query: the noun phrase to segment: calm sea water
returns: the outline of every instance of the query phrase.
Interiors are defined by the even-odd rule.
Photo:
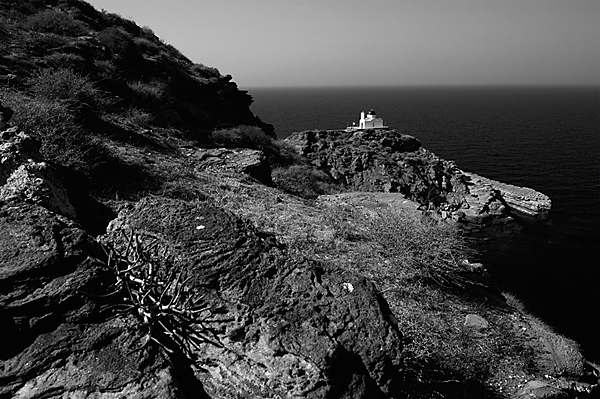
[[[338,129],[358,121],[360,111],[374,109],[386,124],[400,132],[417,137],[425,147],[443,158],[455,161],[460,168],[503,182],[533,188],[546,194],[553,200],[550,222],[526,229],[516,236],[494,241],[486,245],[481,259],[503,289],[513,292],[524,301],[528,308],[559,331],[579,342],[588,358],[600,362],[600,280],[597,276],[600,260],[600,88],[528,87],[457,87],[451,88],[399,87],[379,88],[259,88],[249,90],[254,99],[253,111],[266,122],[273,124],[279,137],[283,138],[295,131],[314,129]]]

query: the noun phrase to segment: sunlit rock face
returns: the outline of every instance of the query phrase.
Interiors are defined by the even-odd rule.
[[[42,206],[72,219],[77,219],[76,212],[68,197],[66,189],[63,185],[62,178],[52,166],[42,160],[39,150],[39,143],[28,135],[22,132],[16,127],[12,127],[0,133],[0,202],[7,202],[23,201],[42,205]]]
[[[525,216],[536,219],[546,219],[551,208],[551,201],[549,197],[544,194],[530,188],[512,185],[496,181],[477,175],[473,173],[463,172],[469,179],[469,181],[472,185],[470,192],[480,189],[488,188],[497,191],[507,207],[516,214]]]

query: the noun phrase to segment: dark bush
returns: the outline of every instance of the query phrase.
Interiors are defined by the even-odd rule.
[[[27,29],[44,33],[51,33],[69,36],[79,36],[87,34],[90,28],[84,23],[72,18],[69,14],[56,10],[44,10],[28,17],[22,25]]]
[[[142,105],[149,106],[157,106],[162,102],[166,95],[167,87],[167,83],[157,80],[152,80],[149,82],[145,82],[141,80],[126,83],[130,89],[132,89],[135,94],[136,98]]]
[[[115,27],[109,27],[98,33],[98,41],[110,51],[116,59],[125,59],[135,53],[137,53],[136,47],[133,41],[132,35],[123,29]]]
[[[267,154],[268,159],[271,166],[278,167],[284,167],[302,163],[303,161],[303,157],[299,155],[295,148],[291,145],[284,141],[277,140],[272,142],[274,150],[271,154]]]
[[[263,150],[267,147],[272,146],[272,139],[264,131],[259,128],[254,126],[241,125],[233,128],[223,129],[212,132],[212,138],[215,146],[230,148],[247,148]]]
[[[1,102],[15,111],[15,113],[10,122],[41,142],[41,153],[45,160],[84,171],[89,169],[89,161],[85,142],[89,141],[82,132],[82,128],[77,124],[73,112],[66,103],[45,98],[34,98],[26,96],[21,93],[8,91],[0,95]]]
[[[217,68],[209,67],[202,64],[197,63],[193,65],[192,65],[191,69],[194,75],[201,78],[207,79],[220,77],[221,75]]]
[[[82,104],[86,104],[92,106],[98,106],[101,102],[101,93],[89,79],[80,75],[68,68],[61,68],[57,69],[44,69],[35,74],[29,81],[30,90],[37,96],[50,100],[59,100],[76,107]]]
[[[333,183],[331,178],[324,172],[310,165],[302,164],[297,164],[287,167],[282,167],[274,169],[272,173],[272,178],[275,185],[279,188],[287,192],[301,197],[310,199],[315,198],[320,195],[330,194],[336,191],[336,187]]]

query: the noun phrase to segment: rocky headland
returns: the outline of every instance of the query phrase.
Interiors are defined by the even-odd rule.
[[[547,220],[552,201],[545,195],[532,189],[519,187],[491,180],[459,169],[454,162],[442,159],[422,147],[417,138],[388,129],[372,129],[355,131],[337,130],[297,132],[285,139],[315,166],[325,171],[337,182],[358,191],[397,192],[418,203],[424,208],[437,209],[444,218],[448,217],[471,226],[483,226],[493,224],[505,224],[524,217],[538,221]]]

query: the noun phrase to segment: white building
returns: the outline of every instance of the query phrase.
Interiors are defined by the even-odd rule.
[[[348,129],[351,130],[377,129],[388,128],[388,126],[385,126],[382,118],[378,118],[374,110],[372,109],[365,115],[365,111],[361,112],[361,116],[357,128],[355,123],[353,123],[353,127]]]

